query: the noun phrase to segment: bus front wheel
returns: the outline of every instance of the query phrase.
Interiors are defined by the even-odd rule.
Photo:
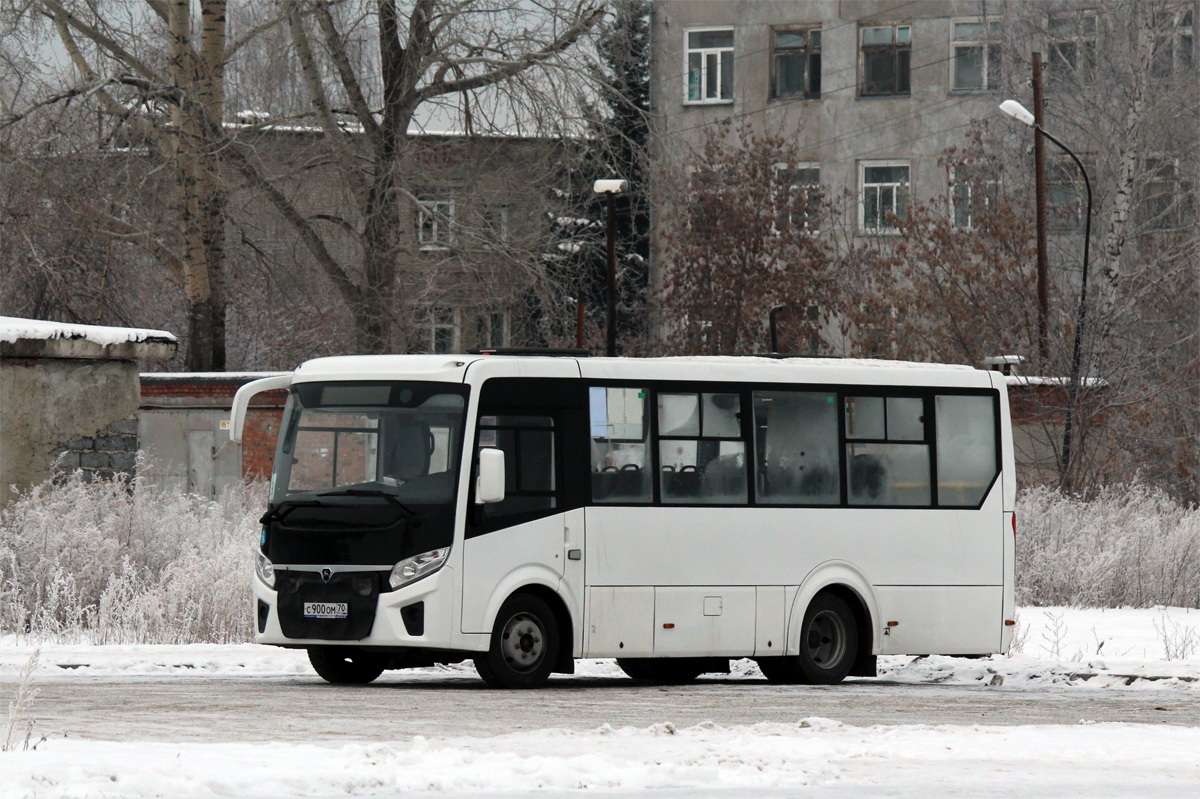
[[[331,646],[332,647],[308,647],[307,652],[311,664],[318,675],[331,684],[368,684],[380,676],[385,669],[386,661],[382,656],[355,651],[351,648]]]
[[[479,675],[488,685],[498,688],[533,688],[543,686],[548,680],[559,654],[559,634],[557,621],[553,612],[544,601],[530,594],[516,594],[505,602],[497,616],[487,653],[473,660]]]
[[[834,594],[827,593],[816,596],[806,610],[800,633],[799,655],[793,656],[760,658],[757,662],[763,674],[769,681],[788,684],[809,684],[826,685],[840,683],[849,673],[856,659],[858,647],[858,631],[854,616],[846,602]]]

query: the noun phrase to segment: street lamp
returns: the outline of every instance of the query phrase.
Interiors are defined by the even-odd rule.
[[[628,191],[629,181],[618,179],[596,180],[593,189],[595,194],[606,194],[607,202],[607,338],[606,356],[613,358],[616,354],[616,241],[615,196]]]
[[[1064,151],[1078,167],[1084,178],[1087,195],[1087,203],[1080,296],[1069,379],[1069,400],[1065,418],[1062,457],[1063,476],[1066,477],[1070,466],[1070,454],[1072,431],[1073,411],[1078,399],[1081,365],[1081,340],[1086,321],[1087,306],[1086,302],[1092,204],[1092,193],[1087,172],[1079,158],[1066,146],[1036,123],[1034,115],[1015,100],[1006,100],[998,106],[1003,113],[1030,127]]]

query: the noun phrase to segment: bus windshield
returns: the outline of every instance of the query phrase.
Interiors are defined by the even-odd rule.
[[[456,485],[466,407],[465,388],[443,383],[393,382],[337,382],[294,384],[284,415],[284,434],[279,439],[271,485],[271,504],[326,493],[365,491],[386,493],[405,503],[443,504],[452,502]]]

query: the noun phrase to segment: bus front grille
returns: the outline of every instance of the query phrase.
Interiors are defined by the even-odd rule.
[[[381,576],[371,572],[332,573],[327,582],[318,572],[277,571],[278,615],[282,633],[287,638],[322,640],[361,640],[370,635],[375,617]],[[320,603],[327,605],[345,603],[347,611],[345,618],[310,618],[305,615],[305,603]]]

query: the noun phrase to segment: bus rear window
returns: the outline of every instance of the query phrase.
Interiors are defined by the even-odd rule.
[[[995,402],[992,396],[939,395],[935,398],[937,430],[938,504],[942,506],[974,507],[980,504],[998,472],[995,425]]]

